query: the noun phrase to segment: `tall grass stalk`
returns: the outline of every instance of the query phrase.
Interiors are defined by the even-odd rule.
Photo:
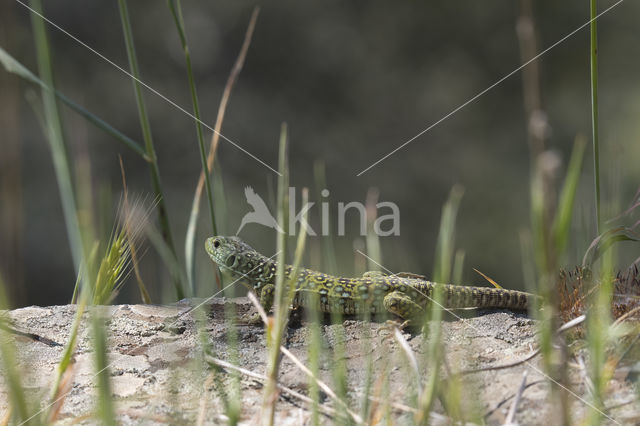
[[[317,203],[323,207],[322,217],[326,219],[326,225],[327,229],[322,230],[323,237],[321,239],[322,243],[322,252],[323,270],[330,274],[337,274],[337,264],[334,238],[331,229],[332,225],[329,216],[330,202],[325,198],[329,195],[326,174],[326,166],[324,162],[317,159],[314,163],[314,177]]]
[[[43,89],[54,93],[56,97],[74,111],[101,130],[110,135],[141,156],[145,160],[149,160],[143,147],[137,142],[124,134],[94,114],[90,112],[57,90],[52,87],[47,85],[43,80],[39,78],[2,48],[0,48],[0,61],[8,72],[15,74],[23,79],[39,86]]]
[[[185,31],[183,17],[180,0],[167,0],[167,4],[170,10],[174,20],[184,54],[189,87],[195,119],[196,131],[200,154],[201,164],[204,176],[205,186],[207,196],[213,235],[218,235],[215,218],[213,197],[210,180],[210,171],[207,162],[203,130],[200,118],[200,109],[193,74],[189,48]]]
[[[257,6],[253,11],[247,28],[242,46],[233,67],[230,72],[219,105],[215,124],[206,161],[207,167],[201,171],[194,195],[185,240],[185,257],[188,283],[195,294],[195,266],[196,232],[201,197],[204,186],[206,170],[213,170],[214,197],[217,201],[218,211],[217,224],[222,224],[224,229],[224,222],[221,223],[221,217],[226,211],[224,192],[219,165],[215,156],[219,142],[222,125],[232,90],[242,69],[250,45],[257,20],[259,9]]]
[[[361,349],[362,353],[366,355],[365,359],[366,369],[364,373],[363,383],[361,383],[362,389],[360,417],[363,419],[369,418],[371,409],[371,405],[370,396],[372,385],[374,370],[374,359],[373,355],[374,351],[373,344],[373,338],[370,327],[368,323],[370,320],[370,316],[367,312],[364,317],[364,321],[361,325],[362,341]]]
[[[105,323],[102,315],[103,308],[97,307],[92,314],[92,322],[93,340],[94,358],[97,380],[98,397],[97,418],[102,424],[107,426],[116,425],[111,389],[109,364],[107,356],[107,338],[105,330]]]
[[[32,417],[31,413],[21,380],[21,374],[16,356],[15,348],[13,344],[14,338],[5,331],[4,322],[8,323],[3,314],[0,318],[0,335],[1,344],[0,345],[0,371],[4,377],[5,385],[9,394],[10,404],[9,408],[12,412],[12,417],[16,423],[39,424],[39,416]],[[0,275],[0,310],[8,310],[9,306],[5,291],[5,284],[2,275]]]
[[[200,368],[199,363],[204,364],[213,376],[211,383],[214,392],[222,402],[224,413],[227,417],[227,424],[234,425],[239,421],[241,414],[241,394],[239,390],[239,380],[237,371],[232,370],[232,385],[230,390],[225,381],[226,376],[220,366],[209,362],[208,357],[213,358],[215,354],[215,348],[207,330],[207,316],[203,307],[199,307],[193,311],[198,332],[198,340],[200,345],[203,358],[195,360],[196,368]],[[232,355],[231,363],[237,365],[238,361],[237,352],[237,334],[234,326],[229,337],[229,345]],[[225,305],[225,315],[230,314],[229,310],[236,307],[229,308]],[[181,382],[177,377],[176,383]],[[202,384],[206,387],[207,381]]]
[[[319,377],[321,357],[323,350],[321,330],[319,314],[317,310],[314,309],[309,312],[310,343],[308,346],[308,360],[309,366],[314,378],[310,378],[308,383],[309,395],[312,400],[311,413],[311,425],[318,426],[320,423],[320,413],[319,409],[320,403],[320,391],[316,380],[313,379]]]
[[[53,386],[51,388],[49,410],[46,417],[51,422],[56,416],[55,412],[61,408],[64,399],[62,395],[65,393],[65,390],[61,385],[63,378],[67,373],[72,363],[71,362],[76,349],[79,327],[83,319],[83,316],[91,293],[86,289],[82,292],[76,307],[76,312],[67,342],[64,349],[63,355],[56,369],[56,375]]]
[[[599,280],[594,280],[593,285],[597,286],[592,298],[590,310],[587,316],[587,344],[589,356],[589,376],[593,385],[592,403],[589,407],[588,424],[595,425],[602,423],[601,412],[604,408],[604,399],[608,382],[610,377],[606,370],[608,334],[612,320],[611,315],[611,308],[613,288],[613,284],[615,277],[613,271],[616,248],[612,247],[603,254]]]
[[[536,286],[535,293],[542,297],[542,310],[536,309],[535,314],[539,320],[540,334],[540,345],[544,370],[553,380],[550,400],[554,414],[563,423],[569,422],[570,415],[568,393],[555,383],[560,383],[564,389],[569,386],[566,369],[562,367],[566,362],[566,345],[562,337],[554,338],[554,332],[557,328],[558,299],[556,295],[556,282],[561,263],[566,259],[567,245],[576,194],[581,170],[585,144],[583,138],[577,137],[559,198],[556,204],[552,197],[553,167],[544,163],[547,161],[554,162],[550,153],[544,153],[538,157],[531,184],[531,209],[533,252],[537,269],[535,278]],[[555,212],[552,204],[557,205]],[[556,351],[554,345],[560,347]]]
[[[429,306],[429,322],[423,326],[429,329],[429,334],[426,351],[427,355],[429,376],[427,383],[418,400],[418,411],[414,418],[416,424],[428,424],[430,413],[439,390],[440,376],[440,369],[443,351],[441,337],[441,333],[443,290],[441,286],[436,286],[432,296],[432,300]],[[464,191],[460,185],[454,185],[451,190],[447,202],[443,205],[436,251],[433,277],[435,282],[446,283],[450,282],[452,270],[454,266],[455,233],[457,213]]]
[[[242,411],[242,390],[240,373],[232,369],[231,374],[231,384],[228,391],[229,397],[229,401],[227,405],[226,415],[229,419],[228,424],[232,425],[237,423],[240,419]],[[236,365],[240,365],[241,360],[239,346],[239,338],[236,325],[232,323],[227,334],[227,345],[229,349],[229,354],[230,362]],[[225,304],[225,316],[232,319],[237,318],[236,306],[233,304]]]
[[[338,400],[346,402],[338,407],[338,411],[344,425],[348,425],[353,424],[353,420],[349,415],[348,407],[349,401],[349,383],[347,373],[347,360],[345,345],[345,330],[343,324],[343,315],[339,312],[334,312],[331,316],[332,323],[341,325],[338,327],[331,327],[334,334],[334,344],[331,352],[332,360],[332,374],[334,390]]]
[[[281,357],[280,350],[280,344],[288,319],[288,311],[291,301],[289,297],[294,291],[288,291],[286,279],[284,275],[286,266],[287,240],[287,234],[283,232],[277,234],[277,253],[276,278],[274,300],[274,318],[267,322],[266,340],[268,348],[267,375],[268,380],[263,392],[261,424],[266,425],[273,425],[275,418],[275,409],[277,401],[277,379]],[[287,134],[287,125],[282,123],[279,146],[279,172],[277,194],[277,220],[280,228],[284,230],[288,229],[289,218],[288,214],[289,208],[289,201],[288,194],[289,180]],[[298,240],[303,249],[305,233],[301,232]],[[295,277],[293,269],[291,278]]]
[[[176,257],[176,252],[169,224],[168,214],[161,184],[159,168],[152,137],[151,128],[143,96],[139,70],[129,15],[126,0],[119,0],[119,6],[121,21],[127,52],[132,80],[145,147],[146,153],[149,159],[149,168],[153,189],[158,205],[158,216],[163,239],[174,257]],[[174,274],[173,276],[176,298],[179,300],[184,298],[184,291],[180,277]]]
[[[83,239],[78,215],[73,182],[64,140],[63,127],[55,96],[50,88],[54,88],[51,52],[43,20],[37,14],[31,14],[32,25],[34,36],[38,62],[39,73],[46,86],[42,88],[42,94],[47,132],[47,138],[50,145],[55,173],[59,189],[68,238],[76,273],[82,270],[85,263]],[[37,13],[42,13],[41,0],[31,0],[31,6]]]
[[[461,285],[463,281],[465,255],[465,251],[461,249],[457,249],[455,253],[454,262],[453,260],[452,280],[451,282],[458,285]]]
[[[444,283],[450,283],[454,260],[455,234],[455,223],[459,207],[464,191],[463,187],[459,185],[454,185],[451,190],[447,201],[443,207],[439,232],[435,254],[434,269],[433,278],[435,282]]]
[[[367,260],[369,271],[380,271],[380,265],[383,263],[379,236],[377,232],[375,232],[374,225],[377,218],[377,209],[376,205],[379,197],[379,191],[375,188],[370,188],[367,193],[366,202],[367,231],[366,238]]]
[[[598,107],[598,60],[597,37],[597,0],[590,0],[590,63],[591,85],[591,101],[592,135],[594,162],[594,185],[596,216],[596,234],[600,235],[600,229],[602,224],[601,219],[600,182],[599,140]]]
[[[575,140],[573,151],[569,163],[564,181],[563,187],[560,194],[557,210],[552,226],[551,230],[554,241],[554,249],[558,258],[558,263],[563,263],[567,256],[567,249],[573,214],[574,204],[581,173],[586,144],[586,140],[582,135],[578,135]]]

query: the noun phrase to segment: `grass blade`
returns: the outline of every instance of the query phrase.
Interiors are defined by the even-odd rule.
[[[455,185],[451,189],[449,197],[442,209],[442,214],[439,233],[436,248],[433,278],[435,282],[446,283],[450,282],[454,257],[455,231],[455,223],[460,202],[464,192],[463,186]]]
[[[13,411],[13,415],[20,423],[28,421],[31,417],[27,401],[21,381],[21,374],[18,369],[18,364],[16,358],[15,348],[13,344],[13,336],[6,335],[4,327],[0,327],[0,338],[3,342],[0,345],[0,359],[1,371],[4,377],[11,404],[11,408]],[[6,297],[5,290],[5,284],[1,275],[0,277],[0,309],[4,310],[9,308]],[[36,423],[38,419],[36,416],[31,423]],[[5,322],[5,318],[0,317],[0,321]]]
[[[105,332],[105,324],[103,319],[100,315],[100,309],[96,309],[92,316],[92,324],[96,375],[98,380],[98,398],[97,417],[103,425],[116,425],[112,397],[110,379],[110,371],[108,367],[107,350],[107,340]]]
[[[596,218],[596,234],[600,234],[601,220],[600,181],[599,150],[598,112],[598,68],[597,45],[597,22],[596,18],[597,12],[597,0],[590,0],[590,60],[591,82],[592,135],[594,162],[594,179]]]
[[[579,136],[576,139],[559,200],[557,209],[552,228],[555,245],[556,255],[563,258],[567,245],[573,212],[573,208],[579,182],[586,142],[583,137]]]
[[[243,44],[236,60],[227,80],[219,106],[213,133],[207,158],[207,166],[201,172],[194,195],[187,230],[185,241],[185,253],[187,276],[190,288],[195,292],[195,247],[196,227],[199,214],[199,209],[200,201],[205,182],[205,170],[212,170],[219,141],[221,129],[231,92],[243,67],[246,56],[252,37],[260,8],[255,7],[245,34]],[[219,176],[214,182],[214,192],[223,191],[222,184]],[[225,197],[216,197],[221,201],[217,204],[222,207],[218,211],[227,211],[222,204]]]
[[[267,341],[269,345],[267,372],[268,380],[263,392],[262,419],[262,425],[273,425],[275,417],[275,407],[277,400],[277,378],[279,367],[280,343],[286,319],[282,314],[286,292],[284,287],[285,283],[284,273],[287,248],[287,234],[283,232],[277,234],[277,255],[275,301],[274,311],[276,316],[275,321],[267,323]],[[277,201],[277,219],[280,229],[287,230],[289,221],[289,201],[288,194],[289,180],[287,146],[287,126],[283,123],[281,130],[279,149],[279,169]],[[284,307],[288,309],[288,305]]]
[[[87,266],[83,236],[77,209],[76,200],[68,158],[64,141],[63,128],[56,100],[51,89],[54,87],[51,55],[45,27],[42,18],[37,15],[43,11],[40,0],[31,0],[31,6],[38,14],[31,15],[32,24],[37,54],[39,72],[45,84],[42,88],[42,94],[45,120],[47,129],[47,137],[51,150],[53,163],[60,194],[64,218],[75,270],[79,277],[78,281],[83,288],[90,288],[90,278],[88,274],[81,274],[81,271],[88,271]]]
[[[438,373],[442,359],[443,350],[441,340],[442,303],[443,295],[442,286],[436,286],[430,306],[429,322],[425,324],[423,328],[429,328],[429,338],[427,342],[427,357],[430,375],[424,388],[420,394],[418,402],[418,410],[414,418],[415,424],[428,424],[432,407],[438,392],[440,378]],[[434,270],[434,281],[444,283],[450,282],[452,270],[454,266],[455,232],[457,212],[465,190],[459,185],[453,185],[449,197],[442,209],[441,221],[436,251]],[[456,255],[457,263],[461,263],[463,259]]]
[[[150,158],[149,165],[153,190],[158,203],[158,215],[163,239],[175,258],[176,252],[171,233],[166,205],[163,194],[159,171],[159,167],[152,138],[151,128],[142,93],[142,88],[133,38],[126,0],[119,0],[119,5],[121,20],[130,68],[130,72],[133,77],[132,79],[143,136],[146,154]],[[176,296],[178,300],[184,298],[184,290],[180,279],[178,275],[173,275]]]
[[[142,156],[145,160],[149,161],[149,158],[140,144],[122,133],[94,114],[79,105],[58,91],[49,86],[20,63],[7,52],[0,47],[0,61],[8,72],[12,73],[26,80],[54,93],[56,97],[77,113],[106,133],[112,136],[132,150]]]
[[[369,188],[367,195],[365,204],[367,225],[367,233],[365,238],[367,254],[368,271],[379,271],[382,263],[382,258],[379,235],[375,232],[375,228],[374,224],[377,218],[377,205],[379,196],[379,192],[377,188]]]
[[[331,204],[325,198],[329,196],[329,192],[327,187],[326,170],[326,164],[320,160],[314,161],[314,178],[316,190],[317,204],[322,206],[323,228],[321,233],[323,270],[330,274],[335,274],[338,272],[334,237],[331,226],[332,226],[328,212]]]
[[[195,83],[193,76],[191,60],[184,25],[180,0],[166,0],[174,20],[184,54],[187,73],[188,81],[196,125],[196,130],[201,161],[210,214],[213,235],[218,235],[215,219],[213,200],[210,179],[210,171],[207,162],[204,139],[203,131],[200,118],[200,110]]]
[[[71,364],[72,358],[75,352],[80,323],[82,322],[83,316],[87,305],[89,292],[84,290],[81,294],[80,301],[77,305],[76,309],[76,313],[67,343],[65,346],[63,356],[58,364],[54,384],[51,389],[50,398],[49,410],[46,418],[51,422],[55,421],[56,413],[61,407],[60,399],[64,393],[61,386],[62,380],[65,374],[68,370]]]
[[[465,255],[465,251],[461,249],[456,250],[453,266],[452,279],[452,283],[457,284],[461,284],[463,281],[463,276]]]
[[[640,237],[632,228],[624,227],[618,227],[607,231],[595,238],[585,253],[582,263],[583,268],[591,268],[595,261],[613,245],[618,242],[625,241],[640,241]]]

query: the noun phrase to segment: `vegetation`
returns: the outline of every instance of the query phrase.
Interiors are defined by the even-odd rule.
[[[56,90],[46,27],[42,19],[34,14],[32,22],[38,65],[38,77],[2,49],[0,59],[6,70],[41,88],[39,103],[32,105],[49,143],[77,279],[72,301],[77,305],[76,317],[45,408],[39,411],[24,393],[13,344],[0,345],[2,364],[10,398],[12,420],[17,424],[53,424],[71,388],[73,363],[79,331],[85,324],[85,313],[90,312],[98,390],[95,417],[105,424],[115,424],[117,417],[111,393],[105,313],[97,306],[110,304],[133,270],[142,302],[152,303],[137,267],[140,258],[135,254],[144,234],[162,258],[171,277],[176,300],[196,293],[195,251],[198,243],[196,232],[202,184],[207,195],[210,229],[216,235],[220,218],[226,215],[224,200],[215,198],[215,186],[224,189],[213,171],[220,130],[230,93],[244,61],[257,17],[257,9],[252,16],[242,50],[228,80],[208,155],[180,0],[167,0],[167,6],[174,20],[184,58],[201,163],[202,175],[190,212],[167,204],[152,136],[152,128],[143,94],[145,85],[140,74],[126,0],[118,1],[129,65],[144,143],[136,142]],[[584,137],[577,136],[562,184],[554,182],[553,153],[532,150],[530,229],[521,235],[524,277],[531,291],[542,296],[542,303],[532,311],[539,323],[539,349],[545,374],[553,384],[551,404],[556,406],[564,424],[601,424],[606,409],[607,384],[619,363],[638,341],[623,339],[638,333],[639,301],[637,263],[618,272],[616,250],[620,241],[640,242],[635,225],[622,224],[615,226],[603,219],[603,212],[618,212],[618,206],[601,206],[600,173],[606,173],[599,164],[598,126],[596,8],[591,0],[591,53],[594,186],[591,190],[597,202],[596,217],[599,233],[584,253],[584,262],[573,272],[565,272],[577,215],[574,206],[580,182],[587,143]],[[331,351],[322,344],[321,320],[316,313],[309,313],[305,323],[311,329],[308,350],[309,365],[303,365],[281,344],[289,322],[289,308],[293,295],[293,283],[284,281],[283,264],[302,265],[308,229],[302,225],[294,245],[284,233],[277,234],[278,275],[273,318],[262,312],[268,351],[266,376],[259,377],[264,383],[261,423],[273,425],[279,399],[278,380],[282,358],[288,356],[309,379],[307,407],[313,424],[321,424],[323,414],[343,424],[394,422],[389,399],[389,378],[371,378],[373,359],[369,359],[361,397],[355,398],[355,389],[349,389],[348,370],[343,356],[344,336],[338,335]],[[123,170],[124,195],[109,237],[101,234],[97,221],[112,208],[97,213],[93,207],[97,202],[91,188],[82,184],[92,178],[71,168],[78,159],[70,159],[58,100],[145,161],[152,181],[153,203],[129,202]],[[397,328],[392,336],[404,352],[408,400],[413,424],[428,424],[437,410],[454,422],[479,421],[479,414],[462,399],[463,377],[446,364],[441,326],[444,313],[437,293],[421,331],[427,338],[420,354],[413,352]],[[202,360],[201,366],[208,371],[225,418],[233,425],[242,419],[240,374],[237,326],[231,323],[227,337],[233,353],[229,359],[219,361],[206,335],[206,315],[197,310]],[[438,282],[460,281],[466,251],[456,248],[456,218],[463,208],[463,187],[454,185],[442,210],[432,278]],[[589,391],[585,398],[590,408],[587,418],[572,418],[568,395],[575,393],[566,375],[569,355],[577,347],[586,348]],[[276,205],[278,225],[289,230],[289,170],[287,125],[281,127]],[[189,219],[183,264],[179,258],[171,231],[169,211],[182,211]],[[365,243],[375,267],[383,265],[378,237],[370,228]],[[335,272],[336,259],[332,239],[323,241],[322,262]],[[322,382],[318,369],[322,359],[333,360],[333,384]],[[326,186],[322,163],[314,164],[319,189]],[[640,206],[639,194],[618,222],[632,215]],[[230,389],[220,386],[227,371],[232,371],[233,384]],[[6,284],[0,279],[0,308],[8,308],[3,289]],[[573,321],[574,335],[559,334],[563,326]],[[330,411],[324,408],[322,397],[327,395],[334,405]],[[157,211],[158,230],[149,218],[151,208]],[[39,0],[30,2],[36,12],[43,11]],[[432,372],[422,381],[418,371]],[[222,277],[216,276],[217,285],[222,289]],[[2,330],[2,341],[12,341]],[[309,198],[305,188],[303,206]],[[226,311],[235,321],[236,312]],[[337,317],[331,321],[339,323],[344,319]]]

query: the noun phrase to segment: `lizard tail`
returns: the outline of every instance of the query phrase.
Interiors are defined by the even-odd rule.
[[[516,310],[526,310],[532,306],[536,296],[532,294],[520,291],[485,287],[462,286],[446,285],[444,293],[444,300],[446,307],[453,308],[500,308]]]

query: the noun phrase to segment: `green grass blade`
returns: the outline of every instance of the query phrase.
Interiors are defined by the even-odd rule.
[[[573,214],[573,207],[579,182],[586,142],[583,137],[579,136],[576,139],[559,200],[557,209],[552,228],[555,245],[556,255],[562,258],[566,249],[569,236],[571,222]]]
[[[92,314],[93,343],[95,367],[97,379],[98,397],[97,417],[100,421],[102,425],[116,425],[112,396],[110,380],[110,371],[108,367],[107,348],[107,340],[104,321],[100,316],[100,310],[96,309]]]
[[[218,109],[216,121],[206,162],[207,166],[201,173],[194,195],[185,241],[185,253],[187,276],[190,288],[195,292],[195,272],[196,228],[199,215],[199,208],[201,196],[204,185],[205,170],[213,169],[213,199],[217,200],[218,212],[216,219],[217,224],[226,230],[226,208],[224,190],[220,165],[215,156],[220,138],[220,133],[231,93],[242,69],[251,42],[259,11],[258,7],[254,9],[247,28],[242,46],[228,77]],[[216,275],[220,272],[216,269]]]
[[[75,269],[78,274],[82,269],[85,262],[82,234],[76,207],[76,200],[68,158],[64,141],[63,128],[56,100],[51,90],[43,87],[42,94],[47,131],[47,135],[51,149],[54,168],[59,189],[68,237]],[[53,80],[52,59],[45,27],[42,18],[35,14],[31,14],[39,71],[46,87],[54,88]],[[40,14],[42,9],[40,0],[32,0],[31,7]]]
[[[594,388],[591,397],[592,403],[588,412],[586,424],[597,425],[602,424],[602,412],[604,408],[607,386],[612,372],[607,372],[606,366],[610,351],[607,347],[612,343],[608,334],[609,328],[612,322],[611,313],[613,286],[615,275],[613,271],[615,260],[615,248],[604,253],[599,279],[594,280],[590,290],[595,290],[595,294],[589,290],[592,294],[590,298],[591,305],[587,317],[587,325],[586,337],[589,356],[589,375]]]
[[[326,221],[326,229],[322,229],[321,237],[323,254],[322,258],[323,264],[323,270],[330,274],[334,274],[338,273],[335,247],[334,234],[332,231],[330,218],[328,213],[330,206],[329,200],[325,199],[329,195],[326,176],[326,164],[320,160],[314,161],[314,176],[317,204],[322,206],[323,211],[322,216],[324,221]]]
[[[598,120],[598,68],[597,45],[597,22],[596,18],[597,12],[597,0],[590,0],[590,60],[591,82],[592,135],[594,162],[594,180],[596,215],[597,234],[600,234],[601,220],[600,181],[599,141]]]
[[[530,217],[531,221],[532,241],[533,253],[537,269],[540,273],[539,278],[543,275],[549,273],[550,265],[549,257],[550,257],[548,240],[549,240],[546,217],[546,198],[544,180],[545,180],[544,171],[545,152],[537,157],[534,165],[534,169],[531,176],[530,189],[530,204],[531,212]]]
[[[640,241],[640,235],[631,228],[625,227],[618,227],[607,231],[595,238],[585,253],[582,263],[583,268],[587,268],[592,269],[593,264],[611,247],[618,242],[627,241]]]
[[[429,416],[438,393],[440,378],[438,372],[442,361],[441,334],[443,290],[441,286],[436,286],[433,296],[433,301],[429,306],[430,315],[428,323],[423,326],[429,329],[429,337],[426,348],[430,375],[426,385],[418,400],[418,411],[414,418],[415,424],[428,424]],[[449,198],[443,206],[435,259],[434,272],[434,281],[444,283],[451,282],[452,269],[455,275],[461,275],[462,264],[464,257],[459,250],[456,254],[454,262],[455,232],[457,214],[464,190],[460,185],[454,185],[450,192]]]
[[[367,254],[368,271],[380,271],[380,265],[383,264],[380,242],[379,235],[375,232],[375,228],[374,224],[377,218],[377,210],[376,206],[378,202],[379,192],[376,188],[370,188],[367,193],[365,210],[366,208],[367,232],[365,239]]]
[[[153,190],[158,204],[158,214],[162,236],[172,253],[174,258],[176,253],[170,228],[167,209],[163,194],[159,171],[159,167],[156,155],[151,132],[151,128],[142,92],[142,88],[130,21],[126,0],[119,0],[119,6],[122,26],[125,41],[132,79],[137,105],[139,118],[142,130],[146,153],[150,160],[149,165]],[[174,282],[177,300],[184,298],[184,289],[180,280]]]
[[[139,143],[125,135],[94,114],[79,105],[58,91],[53,89],[56,97],[77,113],[106,133],[110,135],[147,160],[149,159],[143,148]],[[4,49],[0,48],[0,60],[7,72],[13,73],[26,80],[40,86],[44,89],[51,90],[45,83],[10,55]]]
[[[451,283],[461,285],[463,281],[463,276],[465,255],[465,251],[461,249],[456,250],[453,266],[452,279]]]
[[[202,126],[200,118],[200,111],[195,82],[193,76],[191,60],[184,25],[180,0],[166,0],[174,20],[184,54],[190,92],[195,119],[197,137],[201,161],[201,166],[204,173],[204,179],[210,214],[211,223],[213,235],[218,235],[215,218],[213,196],[210,180],[210,172],[207,163],[207,157]]]
[[[21,374],[18,367],[14,344],[13,346],[14,337],[6,333],[4,325],[6,318],[0,317],[0,334],[0,338],[2,342],[0,345],[0,364],[2,367],[0,371],[4,377],[6,389],[8,391],[14,418],[19,423],[27,421],[31,418],[30,412],[21,379]],[[0,274],[0,310],[4,310],[9,309],[5,291],[5,284],[2,276]],[[36,416],[29,424],[39,423]]]
[[[45,418],[51,421],[55,418],[55,412],[57,408],[64,403],[64,396],[60,394],[64,392],[64,388],[60,389],[63,378],[69,367],[76,349],[78,333],[88,301],[90,295],[90,291],[82,291],[80,299],[77,305],[75,317],[72,326],[69,337],[64,349],[63,355],[56,369],[56,376],[50,392],[50,400]]]
[[[277,233],[277,255],[275,301],[274,311],[277,315],[273,325],[267,327],[267,341],[269,345],[267,372],[268,380],[263,392],[262,419],[262,425],[274,425],[275,413],[278,368],[279,364],[279,350],[284,319],[278,314],[281,312],[285,294],[285,279],[284,275],[287,247],[287,237],[286,232]],[[279,149],[279,169],[277,201],[277,219],[280,229],[287,230],[289,221],[289,203],[288,192],[289,180],[287,146],[287,126],[283,123],[281,130]]]
[[[463,187],[459,185],[454,185],[451,190],[449,197],[442,209],[442,213],[438,239],[436,247],[433,278],[435,282],[446,283],[450,283],[453,262],[455,239],[455,224],[458,210],[464,191]]]
[[[12,56],[2,48],[0,46],[0,61],[7,72],[12,73],[22,78],[35,84],[44,86],[44,82],[40,79],[28,69],[20,63]]]

